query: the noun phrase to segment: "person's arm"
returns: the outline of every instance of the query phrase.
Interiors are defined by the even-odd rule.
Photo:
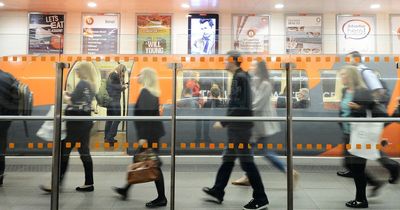
[[[81,101],[84,96],[83,93],[84,95],[85,88],[89,88],[85,82],[81,81],[80,81],[73,92],[70,95],[70,100],[72,104],[76,104],[77,102]]]

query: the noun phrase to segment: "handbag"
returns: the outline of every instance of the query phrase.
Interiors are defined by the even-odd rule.
[[[349,153],[355,156],[371,160],[376,160],[381,158],[381,154],[379,150],[375,146],[379,143],[380,137],[384,127],[384,123],[376,122],[354,122],[350,124],[350,139],[351,149],[348,150]],[[371,117],[372,115],[370,110],[367,110],[367,117]],[[358,143],[362,148],[356,148]],[[371,145],[371,148],[367,148],[367,144]]]
[[[53,141],[54,125],[54,121],[45,121],[37,132],[36,135],[40,138],[46,141]],[[64,121],[62,121],[61,126],[61,140],[64,140],[66,137],[66,122]],[[46,115],[48,117],[53,117],[54,115],[54,105],[50,107],[50,109]]]
[[[159,180],[160,176],[161,176],[159,166],[160,168],[160,162],[158,157],[156,153],[155,153],[150,149],[148,149],[141,153],[140,153],[134,157],[134,163],[128,166],[127,181],[130,184],[134,184],[150,182],[154,181]]]

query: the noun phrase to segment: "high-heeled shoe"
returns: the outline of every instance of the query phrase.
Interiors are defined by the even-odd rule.
[[[153,208],[162,207],[167,205],[167,200],[164,196],[164,198],[158,198],[154,200],[147,203],[146,202],[146,207],[149,208]]]
[[[368,202],[366,201],[360,201],[352,200],[346,203],[347,208],[348,207],[353,208],[368,208]]]
[[[82,185],[84,186],[80,186],[76,187],[76,191],[83,192],[90,192],[94,191],[94,186],[92,185]]]

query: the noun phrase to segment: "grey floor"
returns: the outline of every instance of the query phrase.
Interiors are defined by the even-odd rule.
[[[66,210],[85,209],[101,210],[134,209],[145,209],[143,204],[156,197],[156,191],[153,183],[142,184],[134,186],[130,191],[129,199],[125,201],[120,200],[111,190],[111,186],[120,186],[124,184],[126,166],[131,159],[124,157],[94,157],[95,169],[95,191],[90,193],[79,193],[74,191],[75,187],[83,183],[83,170],[79,158],[72,158],[71,164],[60,198],[60,209]],[[354,197],[355,189],[353,180],[336,176],[336,170],[340,169],[340,159],[306,159],[295,159],[296,168],[300,173],[300,178],[294,193],[294,203],[295,209],[311,210],[316,209],[348,209],[343,204]],[[225,200],[222,205],[205,202],[205,197],[201,191],[202,186],[212,186],[220,161],[219,157],[186,157],[177,159],[176,178],[176,209],[239,209],[250,200],[252,191],[249,187],[227,186]],[[50,184],[50,171],[51,167],[49,158],[8,158],[5,183],[0,189],[0,210],[35,210],[50,209],[50,196],[41,192],[38,188],[39,184]],[[286,185],[286,177],[261,159],[257,159],[257,163],[262,174],[263,182],[270,201],[269,209],[286,209],[287,196]],[[370,209],[400,209],[400,184],[393,185],[387,184],[382,190],[380,196],[376,198],[369,198]],[[167,196],[170,196],[170,171],[169,158],[166,157],[163,165],[166,184]],[[370,170],[382,179],[386,179],[388,175],[378,167],[371,165]],[[242,173],[238,164],[230,179],[240,177]],[[169,209],[169,207],[159,209]]]

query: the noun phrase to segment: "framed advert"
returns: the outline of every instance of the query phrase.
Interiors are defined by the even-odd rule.
[[[171,38],[172,15],[145,14],[141,14],[137,16],[137,54],[171,54],[172,51]]]
[[[390,15],[390,19],[391,39],[392,53],[395,54],[400,54],[400,15]]]
[[[82,19],[83,23],[82,34],[82,54],[89,54],[93,55],[98,54],[117,54],[119,50],[119,36],[120,18],[119,14],[83,14]]]
[[[63,54],[64,29],[64,23],[65,16],[61,13],[40,13],[32,12],[28,14],[29,23],[28,54]]]
[[[337,37],[337,54],[344,54],[348,53],[352,51],[358,51],[363,54],[371,54],[376,53],[376,24],[375,26],[376,19],[374,15],[337,15],[337,27],[336,31]]]
[[[203,54],[205,55],[218,54],[218,44],[219,22],[219,18],[218,14],[190,14],[188,18],[188,54]]]
[[[285,26],[286,36],[285,40],[286,52],[288,54],[321,54],[323,49],[322,48],[322,22],[323,18],[322,14],[311,14],[309,15],[286,15],[285,21],[286,25]]]
[[[265,53],[265,54],[269,52],[270,26],[270,16],[266,15],[242,15],[232,15],[232,30],[233,49],[234,49],[247,54],[256,54]]]

